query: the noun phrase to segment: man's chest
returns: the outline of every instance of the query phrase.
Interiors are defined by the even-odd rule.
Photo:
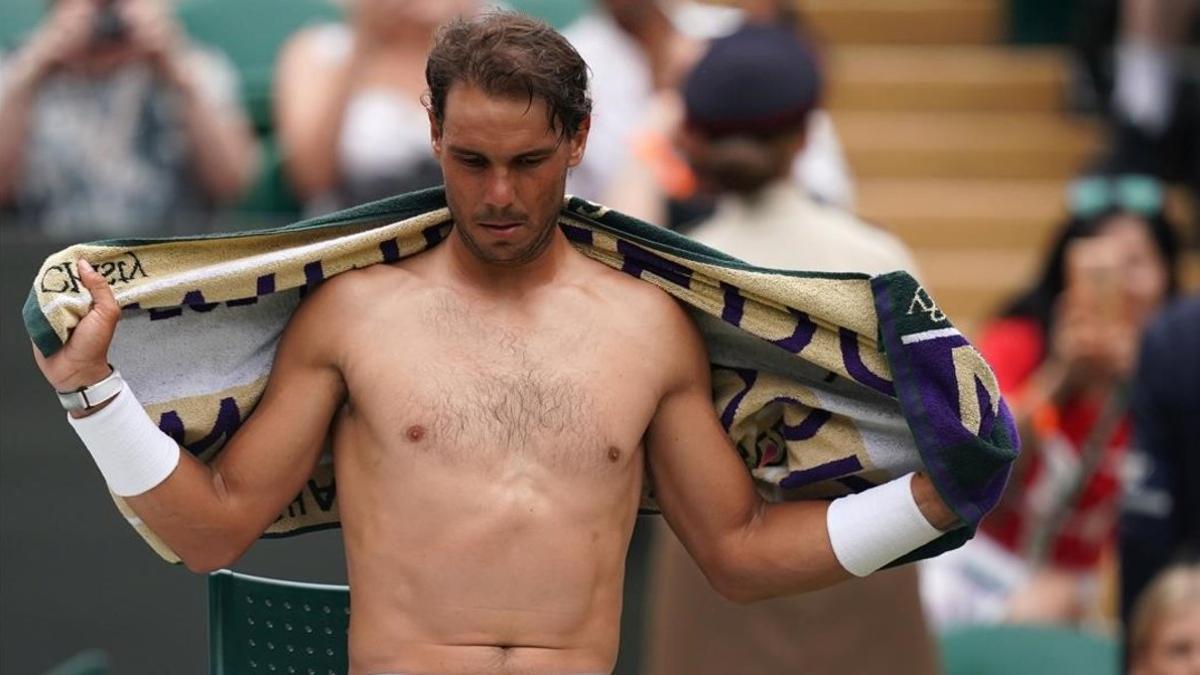
[[[637,454],[660,395],[659,378],[643,351],[611,335],[595,335],[579,324],[524,330],[467,318],[450,326],[427,320],[418,331],[404,331],[404,338],[368,351],[347,370],[346,377],[356,421],[366,426],[384,452],[402,461],[432,461],[454,465],[495,466],[530,464],[557,471],[623,466]]]

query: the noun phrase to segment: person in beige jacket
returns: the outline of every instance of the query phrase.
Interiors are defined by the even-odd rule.
[[[901,269],[917,275],[913,259],[899,239],[839,209],[816,202],[788,177],[793,158],[804,148],[807,114],[819,104],[820,75],[810,49],[790,31],[766,26],[749,26],[714,42],[683,84],[685,122],[678,136],[680,147],[704,187],[720,195],[715,213],[688,233],[698,241],[758,266],[813,271],[882,273]],[[748,605],[733,604],[714,593],[677,539],[661,525],[654,539],[646,672],[656,675],[726,675],[730,673],[829,675],[928,675],[939,672],[937,656],[919,601],[915,566],[905,566],[847,582],[835,588]]]

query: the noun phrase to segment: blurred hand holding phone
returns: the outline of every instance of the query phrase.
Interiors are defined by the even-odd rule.
[[[100,0],[94,16],[92,28],[92,41],[96,46],[109,45],[124,42],[128,37],[128,25],[122,14],[119,6],[120,0]]]
[[[1136,331],[1127,308],[1123,263],[1124,257],[1118,242],[1108,237],[1089,237],[1075,240],[1066,250],[1065,269],[1065,286],[1057,319],[1055,347],[1057,354],[1076,375],[1085,379],[1100,377],[1106,380],[1124,377],[1130,371],[1136,344]]]

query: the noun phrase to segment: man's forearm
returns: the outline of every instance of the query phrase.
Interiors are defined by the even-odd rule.
[[[167,480],[144,494],[125,498],[126,502],[146,525],[175,552],[191,571],[205,573],[231,565],[253,542],[266,524],[254,530],[241,521],[234,500],[226,489],[221,474],[184,451],[176,469]]]
[[[729,559],[737,562],[723,570],[720,589],[726,596],[739,601],[751,601],[775,596],[815,590],[855,576],[864,576],[931,541],[940,533],[959,525],[959,520],[940,499],[931,481],[923,474],[914,474],[911,483],[903,478],[850,498],[856,505],[848,509],[842,504],[808,501],[762,504],[738,542],[731,542]],[[831,508],[851,515],[831,513]]]
[[[783,595],[807,592],[830,586],[850,578],[851,574],[842,567],[835,556],[825,524],[828,504],[821,501],[798,501],[774,503],[762,502],[754,518],[734,541],[729,542],[724,562],[718,574],[709,574],[711,584],[725,597],[735,602],[746,603]]]
[[[89,410],[92,414],[81,416],[71,415],[70,422],[96,463],[111,491],[124,498],[137,515],[194,570],[208,570],[227,564],[248,545],[251,534],[238,534],[246,529],[236,516],[219,475],[184,451],[149,418],[134,395],[126,388],[111,399]]]

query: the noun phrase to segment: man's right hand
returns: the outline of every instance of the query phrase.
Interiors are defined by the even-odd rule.
[[[108,363],[108,352],[120,314],[120,308],[107,281],[93,269],[89,263],[81,258],[77,262],[80,278],[92,297],[92,307],[72,331],[68,340],[60,350],[48,358],[44,357],[36,346],[32,347],[35,361],[49,383],[59,392],[71,391],[97,383],[112,371]]]

